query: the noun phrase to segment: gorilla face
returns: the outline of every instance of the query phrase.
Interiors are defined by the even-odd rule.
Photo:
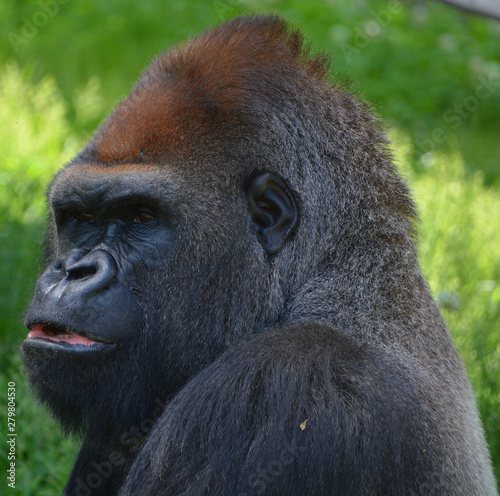
[[[143,315],[139,294],[140,279],[149,271],[160,271],[175,243],[173,222],[151,195],[153,177],[133,177],[129,174],[84,174],[77,165],[70,173],[60,175],[52,185],[49,195],[57,235],[49,256],[52,260],[38,281],[34,298],[26,316],[26,323],[30,331],[22,347],[30,378],[42,400],[48,403],[65,426],[72,430],[86,430],[91,419],[98,410],[113,422],[124,422],[110,404],[110,399],[115,393],[131,410],[126,415],[131,421],[145,407],[138,402],[131,402],[129,396],[136,392],[133,381],[144,384],[143,397],[148,398],[147,383],[144,378],[147,367],[139,367],[136,358],[142,345],[141,334]]]
[[[89,430],[109,436],[109,429],[120,431],[146,417],[156,399],[164,400],[244,332],[263,324],[274,312],[268,296],[273,277],[265,254],[277,251],[293,230],[296,219],[295,203],[284,182],[269,173],[259,174],[242,183],[236,194],[224,190],[225,186],[191,182],[165,170],[131,171],[121,165],[108,167],[86,164],[81,158],[56,177],[48,194],[53,216],[52,239],[48,266],[40,277],[25,321],[30,330],[22,349],[30,380],[42,401],[47,403],[67,430],[83,433]]]

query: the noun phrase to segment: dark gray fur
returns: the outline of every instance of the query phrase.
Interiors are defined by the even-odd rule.
[[[135,284],[145,314],[136,356],[130,368],[135,378],[124,375],[124,385],[108,392],[125,413],[135,400],[151,406],[149,412],[119,417],[97,436],[90,430],[66,493],[77,495],[77,482],[92,473],[92,460],[102,464],[135,442],[114,483],[107,482],[91,494],[113,494],[124,477],[120,496],[153,495],[409,495],[495,496],[497,492],[487,447],[469,380],[418,264],[415,237],[416,214],[406,186],[394,167],[384,134],[367,106],[345,91],[313,75],[301,65],[287,65],[248,62],[247,80],[242,74],[238,118],[207,136],[187,136],[188,153],[156,159],[166,167],[156,181],[175,205],[178,221],[176,235],[183,242],[165,257],[161,272],[138,269]],[[261,245],[247,207],[246,188],[250,177],[267,170],[285,181],[298,206],[299,223],[278,253],[269,256]],[[241,17],[218,28],[230,37],[242,32],[262,36],[264,26],[284,25],[276,16]],[[155,398],[166,405],[151,431],[136,428],[141,421],[158,418],[153,412]],[[97,145],[92,141],[70,167],[95,161]],[[143,88],[161,75],[162,63],[157,61],[137,86]],[[56,181],[51,191],[67,186]]]

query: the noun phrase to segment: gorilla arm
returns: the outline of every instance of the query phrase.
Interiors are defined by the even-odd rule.
[[[228,351],[188,383],[167,406],[132,466],[120,495],[156,495],[307,494],[414,494],[420,494],[418,487],[427,482],[420,479],[423,474],[430,474],[427,467],[429,426],[425,426],[425,412],[416,392],[409,382],[409,372],[399,358],[391,357],[386,350],[357,343],[333,328],[316,324],[301,324],[290,327],[264,332]]]

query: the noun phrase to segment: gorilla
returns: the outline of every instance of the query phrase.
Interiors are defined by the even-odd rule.
[[[47,193],[50,216],[45,243],[46,268],[40,277],[24,320],[30,331],[21,348],[30,383],[41,402],[47,405],[65,432],[80,436],[83,442],[64,494],[73,496],[278,495],[497,495],[488,451],[469,379],[419,267],[415,242],[417,217],[406,185],[396,171],[380,123],[365,104],[328,79],[328,58],[312,55],[301,34],[275,14],[237,17],[156,58],[129,94],[74,160],[57,174]]]

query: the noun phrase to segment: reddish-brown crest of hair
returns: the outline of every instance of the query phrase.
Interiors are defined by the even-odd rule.
[[[132,92],[119,106],[98,132],[87,150],[93,158],[106,163],[149,161],[164,155],[171,146],[190,147],[204,137],[221,136],[221,130],[250,114],[260,105],[277,101],[300,80],[314,78],[323,79],[329,67],[324,56],[311,57],[300,32],[289,28],[285,21],[275,15],[261,15],[234,19],[204,33],[189,43],[159,56],[145,72]]]

